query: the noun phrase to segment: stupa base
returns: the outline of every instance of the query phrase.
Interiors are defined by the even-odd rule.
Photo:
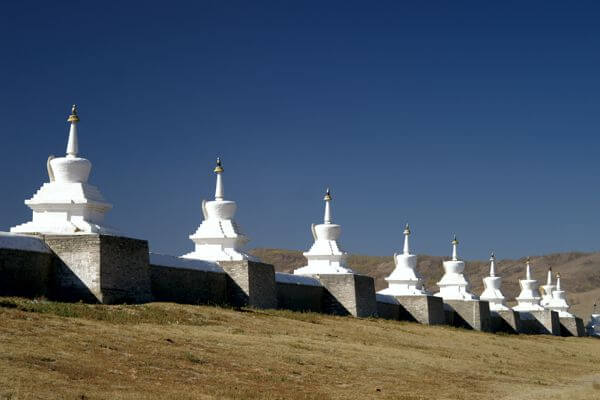
[[[357,274],[320,274],[312,276],[320,281],[326,289],[323,298],[323,312],[336,315],[351,315],[357,317],[369,317],[377,315],[377,305],[373,278],[368,276]]]
[[[521,328],[519,333],[530,334],[539,334],[560,335],[560,320],[557,312],[549,310],[540,310],[538,311],[518,311],[521,322]]]
[[[444,300],[444,307],[447,323],[452,326],[465,328],[479,331],[488,332],[492,332],[492,325],[488,301],[472,300]]]
[[[560,332],[561,336],[572,336],[579,337],[586,336],[584,324],[582,319],[578,317],[572,316],[574,317],[559,317],[560,325]]]
[[[490,311],[492,326],[492,330],[494,333],[499,332],[509,333],[514,334],[518,334],[521,329],[521,322],[519,313],[513,310],[504,310]]]
[[[430,295],[418,295],[414,296],[393,296],[399,302],[400,310],[399,320],[417,322],[423,324],[431,325],[446,324],[443,302],[441,298]]]
[[[264,309],[273,309],[277,308],[277,293],[274,268],[272,265],[248,260],[241,261],[220,261],[218,263],[229,277],[227,284],[227,297],[230,304],[236,307],[243,307],[247,306]]]
[[[43,236],[44,241],[57,257],[55,264],[51,298],[59,300],[110,304],[121,303],[141,303],[151,301],[152,297],[151,292],[148,245],[147,241],[123,237],[95,234],[86,235],[51,235]]]

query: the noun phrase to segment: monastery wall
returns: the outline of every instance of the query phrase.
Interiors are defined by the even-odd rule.
[[[52,275],[53,262],[54,256],[39,239],[33,239],[40,242],[38,246],[34,243],[34,246],[24,249],[20,248],[0,248],[0,294],[4,296],[39,297],[49,295],[50,284]]]

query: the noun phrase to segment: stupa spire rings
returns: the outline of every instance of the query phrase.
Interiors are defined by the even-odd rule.
[[[224,171],[220,157],[217,157],[216,164],[214,171],[217,175],[216,179],[215,196],[215,200],[218,201],[223,201],[224,199],[224,191],[222,178],[222,174]]]
[[[403,254],[407,255],[410,254],[409,237],[411,233],[410,228],[408,222],[406,225],[403,233],[405,237],[404,241]]]
[[[66,152],[68,158],[76,158],[78,154],[78,138],[77,123],[79,122],[79,118],[77,112],[77,106],[73,104],[70,116],[69,116],[67,121],[71,123],[68,140]]]
[[[526,260],[526,280],[531,280],[531,270],[530,261],[530,257],[528,256]]]
[[[330,190],[331,189],[327,188],[326,193],[324,197],[325,204],[324,219],[324,223],[327,224],[332,224],[332,219],[331,206],[330,204],[332,199]]]
[[[456,234],[454,234],[453,239],[451,243],[453,247],[452,254],[452,261],[458,261],[458,256],[457,249],[459,242],[457,239]]]
[[[490,277],[495,277],[495,255],[493,251],[492,250],[490,257]]]

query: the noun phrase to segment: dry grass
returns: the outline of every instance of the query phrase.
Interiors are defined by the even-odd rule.
[[[485,334],[446,327],[430,327],[414,324],[380,320],[365,320],[280,311],[237,310],[204,306],[187,306],[159,303],[134,306],[110,306],[40,302],[11,298],[0,298],[0,399],[135,399],[158,398],[191,399],[486,399],[587,399],[600,397],[600,372],[597,361],[600,355],[600,341],[588,338],[562,338],[543,336],[514,336]]]

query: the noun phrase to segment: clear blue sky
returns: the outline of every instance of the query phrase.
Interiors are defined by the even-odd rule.
[[[461,241],[460,255],[468,259],[485,258],[491,248],[502,258],[569,250],[600,251],[600,136],[600,3],[591,1],[415,2],[302,1],[92,2],[4,1],[0,7],[0,127],[1,231],[30,219],[31,211],[23,204],[47,178],[45,164],[48,154],[61,155],[65,151],[68,129],[66,118],[72,103],[80,105],[80,152],[94,163],[91,179],[114,205],[106,221],[137,237],[147,238],[153,251],[182,255],[193,247],[188,237],[201,222],[200,200],[214,196],[214,157],[224,158],[226,197],[238,201],[238,221],[252,239],[250,246],[307,249],[311,242],[310,223],[322,221],[324,188],[332,186],[334,219],[343,226],[342,246],[351,253],[390,255],[401,248],[403,224],[408,220],[413,228],[413,248],[420,253],[448,255],[453,231]]]

